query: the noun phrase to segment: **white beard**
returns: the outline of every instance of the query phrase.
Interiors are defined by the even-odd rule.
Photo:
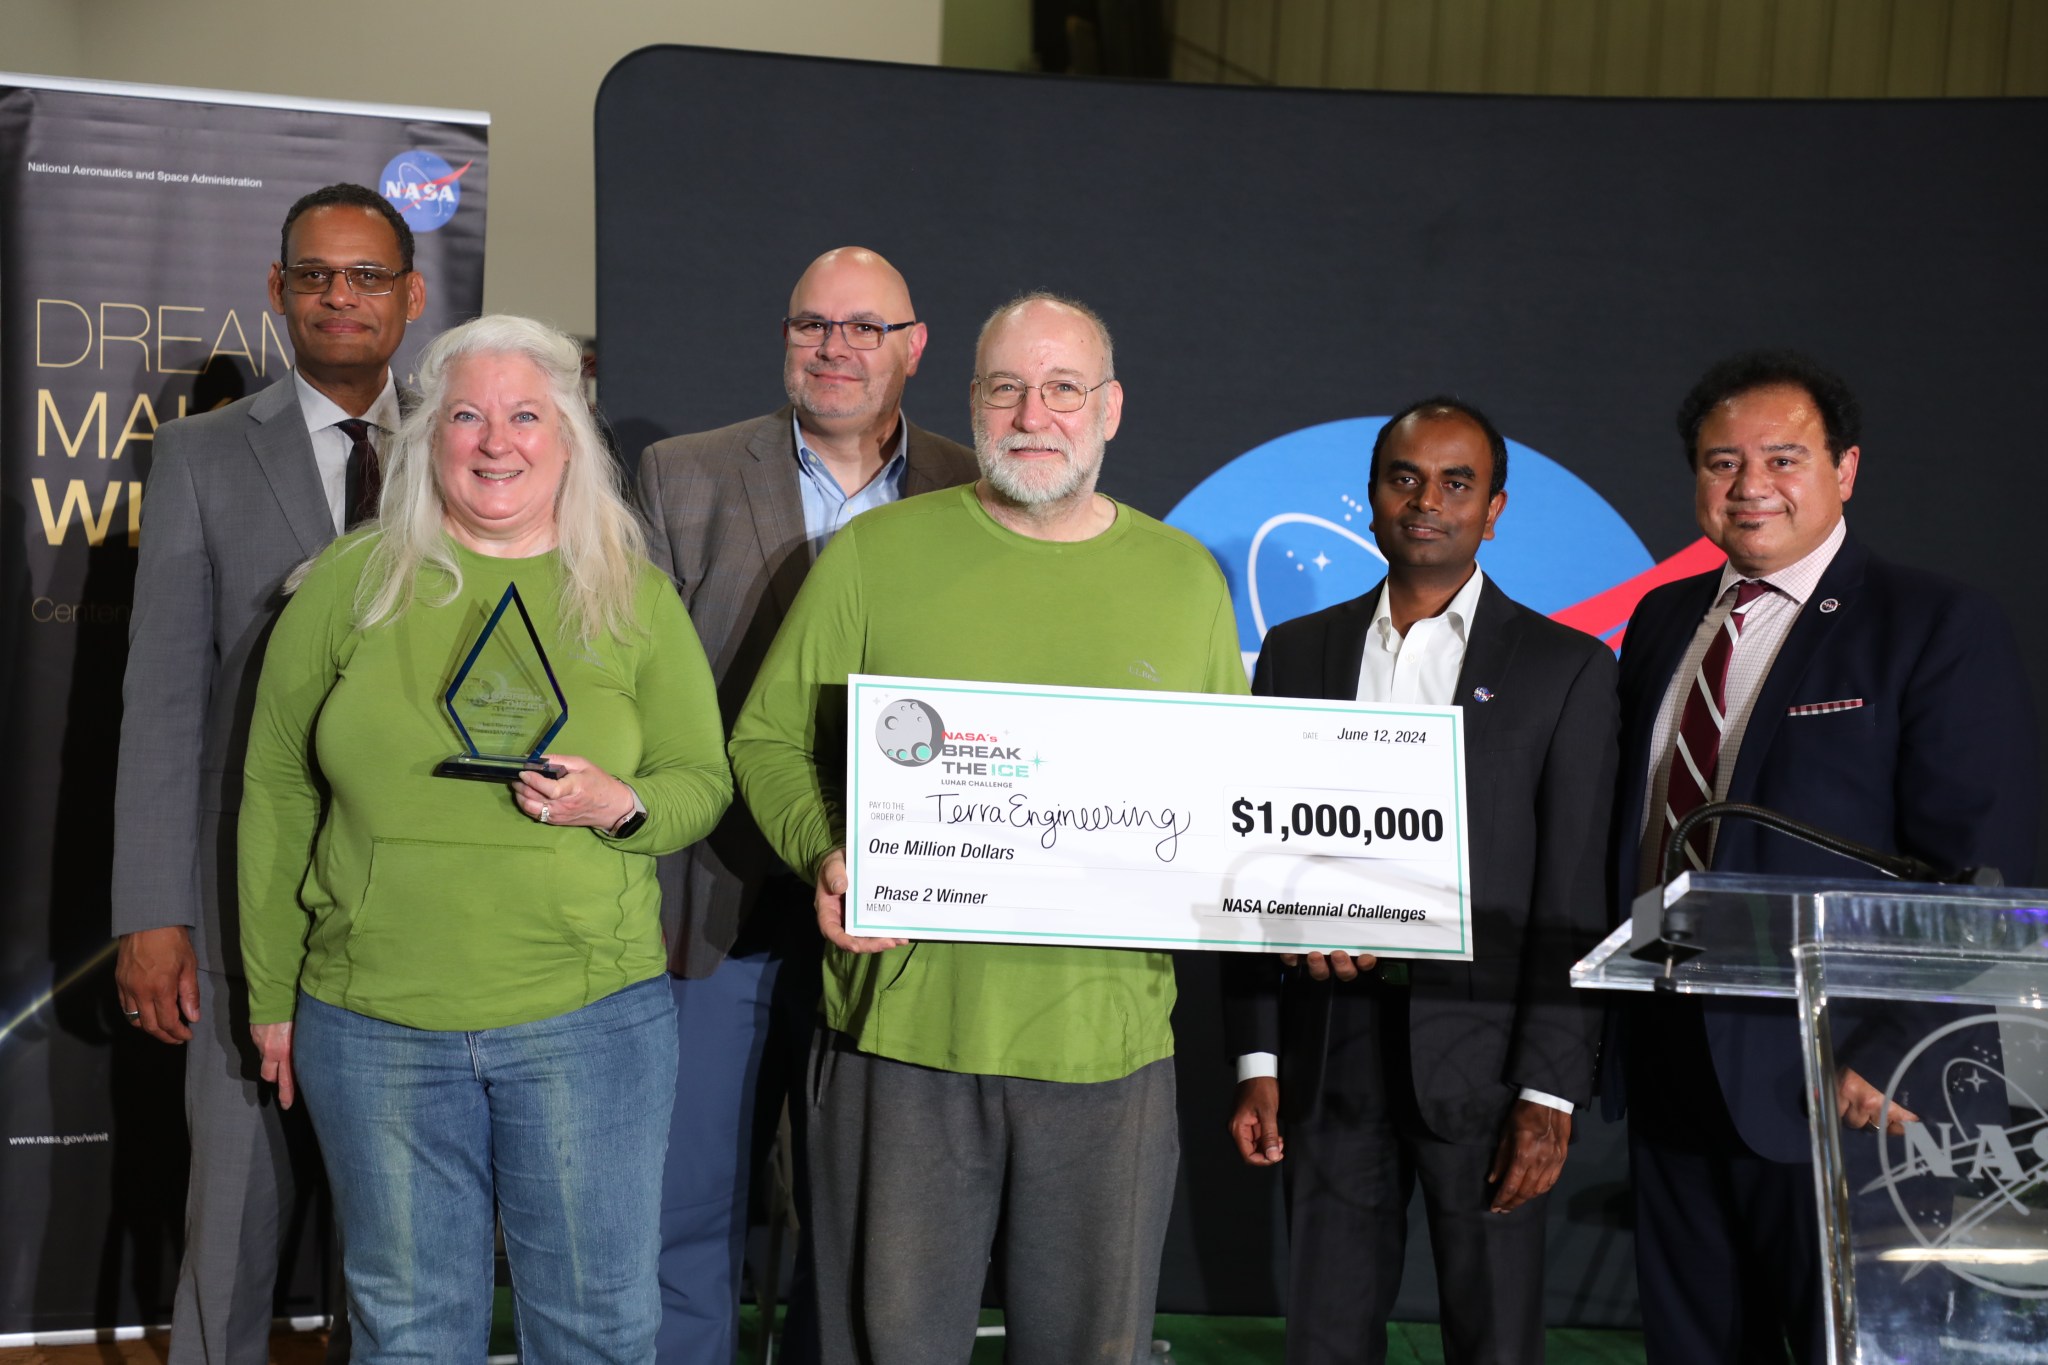
[[[1062,502],[1091,487],[1100,470],[1105,444],[1100,435],[1102,424],[1099,412],[1077,453],[1076,444],[1054,429],[1039,433],[1013,433],[1001,438],[991,439],[978,412],[974,424],[976,456],[982,475],[1007,502],[1028,508]],[[1054,449],[1064,457],[1062,465],[1043,469],[1036,463],[1013,459],[1007,452],[1021,448]]]

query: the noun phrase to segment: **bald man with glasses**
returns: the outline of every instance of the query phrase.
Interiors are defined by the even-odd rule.
[[[902,414],[902,396],[928,341],[902,275],[879,254],[848,246],[820,255],[798,279],[782,324],[785,406],[722,429],[658,441],[641,456],[638,484],[654,561],[674,578],[710,659],[728,729],[814,558],[849,520],[872,507],[973,480],[977,468],[971,450],[914,426]],[[739,802],[710,838],[663,862],[664,912],[683,1061],[669,1143],[663,1214],[661,1365],[729,1365],[736,1348],[738,1278],[746,1228],[750,1171],[774,1134],[783,1095],[802,1074],[820,991],[818,938],[811,916],[811,887],[780,864]],[[794,1365],[816,1358],[807,1296],[808,1232],[803,1177],[804,1106],[792,1105],[800,1219],[805,1223],[783,1357]]]

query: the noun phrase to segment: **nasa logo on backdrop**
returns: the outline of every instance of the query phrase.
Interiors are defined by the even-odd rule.
[[[455,215],[461,200],[460,179],[475,162],[466,162],[459,168],[452,168],[444,158],[422,148],[400,152],[387,163],[377,182],[378,191],[394,206],[415,233],[432,232],[446,225]]]
[[[1355,598],[1383,577],[1386,565],[1368,528],[1367,472],[1373,443],[1388,417],[1374,416],[1333,421],[1290,432],[1240,455],[1205,479],[1176,506],[1165,520],[1201,541],[1216,557],[1231,588],[1243,655],[1250,666],[1268,630],[1278,623]],[[1702,539],[1660,565],[1618,512],[1584,481],[1542,453],[1509,439],[1507,505],[1478,559],[1487,574],[1514,600],[1615,644],[1637,600],[1658,583],[1713,567],[1723,557]]]
[[[929,763],[939,756],[945,736],[942,719],[930,704],[914,699],[902,699],[888,705],[877,718],[875,736],[878,746],[887,757],[899,765],[915,767]]]

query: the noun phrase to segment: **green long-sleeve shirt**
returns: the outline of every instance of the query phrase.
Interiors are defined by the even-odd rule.
[[[840,532],[813,568],[763,665],[729,743],[738,785],[757,822],[789,866],[809,875],[843,840],[845,681],[850,673],[1243,694],[1247,687],[1227,588],[1210,554],[1191,538],[1123,505],[1108,531],[1079,543],[1044,542],[1011,532],[989,517],[969,486],[907,499],[863,514]],[[873,1054],[948,1070],[1072,1082],[1114,1080],[1172,1052],[1173,967],[1167,953],[1036,945],[924,942],[878,954],[827,953],[823,1007],[827,1023]]]
[[[265,654],[248,746],[238,840],[241,937],[254,1023],[290,1020],[297,990],[341,1008],[420,1029],[483,1030],[557,1016],[664,971],[654,857],[707,835],[732,798],[715,692],[703,651],[672,585],[650,565],[641,576],[634,607],[644,635],[585,643],[558,632],[558,555],[497,559],[458,548],[464,591],[441,608],[416,602],[394,619],[362,632],[351,621],[370,536],[339,540],[324,553],[282,614]],[[517,584],[570,708],[549,752],[583,757],[634,786],[650,817],[633,836],[615,842],[586,827],[542,826],[519,811],[505,785],[432,777],[433,767],[463,746],[440,700],[510,581]],[[524,637],[515,612],[499,625]]]

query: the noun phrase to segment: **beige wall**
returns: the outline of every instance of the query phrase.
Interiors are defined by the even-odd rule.
[[[1182,80],[1390,89],[1586,95],[1781,97],[1979,96],[2048,94],[2048,0],[1176,0],[1173,76]]]
[[[681,43],[927,63],[939,60],[943,0],[864,0],[852,5],[813,0],[359,0],[339,6],[253,0],[6,0],[0,6],[0,68],[39,74],[482,110],[492,115],[486,308],[535,314],[581,334],[594,330],[593,110],[599,83],[615,61],[643,45]]]
[[[1032,47],[1031,22],[1032,0],[944,0],[942,63],[949,66],[1015,71],[1035,70],[1036,65]]]

